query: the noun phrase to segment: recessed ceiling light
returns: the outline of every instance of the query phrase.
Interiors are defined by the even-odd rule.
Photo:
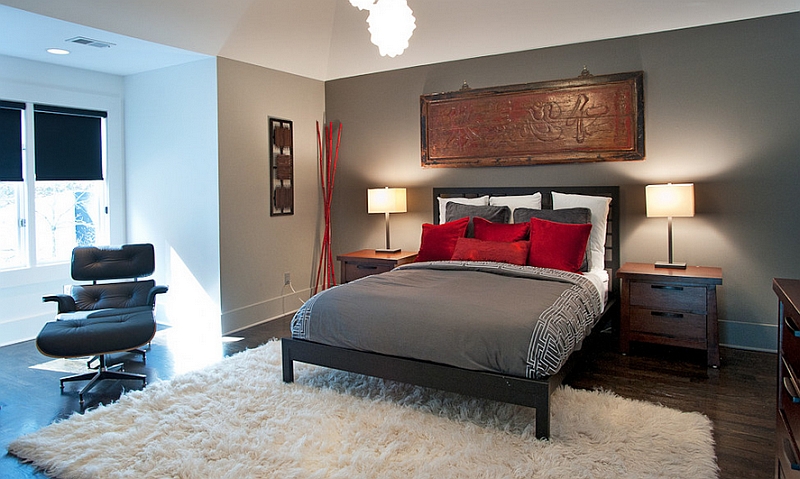
[[[56,55],[66,55],[70,53],[70,51],[64,49],[56,48],[51,48],[47,49],[48,53]]]

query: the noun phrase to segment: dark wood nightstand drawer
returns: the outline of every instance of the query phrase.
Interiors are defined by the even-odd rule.
[[[800,368],[800,337],[797,335],[800,334],[800,322],[795,311],[787,309],[784,313],[780,326],[783,329],[782,334],[782,340],[781,349],[785,360],[790,364]]]
[[[800,479],[800,451],[798,451],[794,437],[790,430],[783,412],[779,410],[777,428],[776,444],[777,448],[777,458],[780,478],[793,479]]]
[[[706,349],[706,316],[697,314],[676,312],[668,312],[638,308],[632,308],[630,318],[630,329],[632,333],[643,333],[659,336],[663,343],[671,342],[677,345]]]
[[[402,251],[390,253],[373,250],[362,250],[337,256],[341,264],[341,269],[342,273],[341,277],[342,283],[345,283],[368,276],[387,272],[401,265],[413,262],[417,256],[416,252]]]
[[[630,286],[630,305],[660,310],[697,312],[703,314],[707,311],[706,300],[706,287],[689,286],[631,281]]]
[[[800,433],[800,390],[797,372],[791,365],[787,363],[786,359],[782,357],[781,362],[782,373],[781,376],[783,383],[780,388],[781,392],[779,399],[780,408],[783,410],[786,422],[793,435]]]
[[[394,268],[391,264],[369,263],[364,263],[346,262],[343,264],[344,268],[344,277],[348,281],[352,281],[367,276],[387,272]]]

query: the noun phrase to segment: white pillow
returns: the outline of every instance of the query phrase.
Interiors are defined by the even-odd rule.
[[[530,195],[504,196],[493,196],[489,198],[489,205],[494,206],[505,206],[509,207],[511,211],[509,223],[514,223],[513,216],[514,210],[517,208],[541,209],[541,193],[538,192]]]
[[[590,249],[589,268],[592,271],[605,269],[605,247],[607,219],[611,198],[605,197],[558,193],[552,191],[553,209],[560,209],[576,207],[583,207],[591,209],[592,228],[589,240]]]
[[[452,198],[448,198],[438,197],[439,209],[439,219],[438,224],[441,224],[445,222],[446,214],[446,206],[448,202],[452,202],[461,204],[485,206],[488,205],[489,200],[489,196],[483,196],[476,198],[462,198],[458,197]]]

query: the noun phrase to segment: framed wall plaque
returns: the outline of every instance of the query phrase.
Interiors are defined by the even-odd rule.
[[[273,118],[269,118],[270,146],[271,197],[271,205],[270,212],[271,216],[282,215],[292,215],[294,211],[293,180],[293,128],[292,121]]]
[[[421,139],[421,162],[423,167],[473,167],[531,165],[561,163],[636,160],[644,159],[644,116],[643,71],[594,76],[585,70],[578,78],[507,86],[473,89],[465,85],[460,91],[422,95],[420,99]]]

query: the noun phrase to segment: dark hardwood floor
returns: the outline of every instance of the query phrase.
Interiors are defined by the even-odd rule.
[[[701,412],[713,421],[717,455],[721,479],[774,478],[774,462],[777,384],[777,354],[726,348],[721,348],[722,364],[720,369],[706,368],[706,351],[697,351],[642,344],[635,344],[629,356],[619,355],[608,334],[582,365],[576,369],[566,382],[573,387],[587,389],[600,388],[613,391],[620,396],[657,403],[680,410]]]
[[[773,354],[722,348],[722,367],[718,370],[705,368],[705,353],[639,345],[627,356],[618,355],[611,334],[604,334],[566,382],[574,388],[604,388],[625,397],[658,403],[681,410],[703,412],[714,422],[717,455],[722,479],[771,478],[773,474],[777,357]],[[76,392],[83,383],[68,384],[62,394],[57,380],[65,373],[32,369],[28,367],[50,360],[37,352],[33,341],[0,347],[0,478],[40,478],[44,475],[7,454],[6,447],[14,438],[81,411]],[[155,341],[148,353],[146,364],[132,354],[115,355],[116,360],[124,360],[126,370],[146,373],[150,382],[171,377],[187,367],[186,344],[177,346],[175,341]],[[276,320],[238,333],[239,341],[222,343],[221,347],[208,351],[211,360],[260,345],[272,338],[289,335],[288,320]],[[141,388],[137,381],[102,381],[86,398],[86,407],[91,408],[114,401],[125,388]]]

